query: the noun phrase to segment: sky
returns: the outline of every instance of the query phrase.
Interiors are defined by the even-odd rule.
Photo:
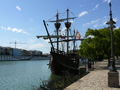
[[[109,6],[109,2],[113,3],[112,4],[112,7],[113,19],[116,23],[116,28],[119,28],[120,26],[120,22],[119,18],[120,14],[119,12],[120,4],[120,0],[0,0],[0,46],[7,47],[15,47],[15,42],[17,43],[16,46],[16,48],[24,49],[29,50],[39,50],[43,52],[44,53],[49,53],[50,49],[50,45],[48,44],[46,40],[36,38],[37,35],[46,35],[46,31],[44,27],[43,20],[47,21],[50,20],[55,20],[55,16],[57,12],[61,15],[61,17],[68,7],[72,15],[70,16],[73,16],[78,17],[73,21],[71,23],[75,25],[71,28],[73,28],[79,31],[82,37],[80,38],[84,37],[85,34],[88,28],[94,29],[98,29],[106,27],[109,27],[105,24],[108,20],[109,22],[109,10],[110,10]],[[54,32],[55,28],[53,22],[48,28],[48,29],[51,35]],[[64,26],[60,28],[64,30]]]

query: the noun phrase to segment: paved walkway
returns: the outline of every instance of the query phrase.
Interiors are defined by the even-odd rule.
[[[109,70],[107,68],[107,62],[108,64],[107,60],[105,60],[101,62],[97,62],[95,65],[95,67],[98,69],[96,69],[93,71],[92,71],[88,74],[82,78],[80,79],[76,82],[72,84],[63,90],[120,90],[120,88],[114,88],[108,87],[108,72]],[[117,70],[119,73],[119,85],[120,83],[120,59],[118,60],[117,60],[116,64]]]

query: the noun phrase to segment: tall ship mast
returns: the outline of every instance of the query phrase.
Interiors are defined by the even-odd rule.
[[[71,25],[72,23],[68,20],[73,19],[77,18],[75,17],[69,17],[69,9],[66,10],[67,14],[66,16],[68,17],[61,19],[59,19],[59,13],[57,12],[56,16],[56,20],[50,21],[48,22],[53,22],[55,26],[56,30],[56,35],[50,35],[45,21],[43,20],[44,25],[47,33],[47,35],[37,36],[35,37],[40,38],[49,39],[51,45],[51,49],[50,53],[52,58],[50,60],[50,67],[52,72],[59,75],[62,74],[63,74],[64,71],[68,71],[70,73],[74,74],[78,74],[79,72],[79,61],[80,57],[77,53],[77,51],[75,43],[78,40],[82,40],[84,39],[80,39],[80,34],[78,33],[79,32],[75,33],[75,31],[74,29],[73,35],[71,35],[69,34]],[[60,35],[59,32],[59,28],[61,27],[61,23],[64,22],[65,22],[66,32],[66,34],[64,35]],[[61,51],[60,47],[60,43],[62,42],[63,43],[67,43],[66,46],[66,50],[64,46]],[[71,50],[69,50],[69,45],[70,47],[69,43],[72,41],[73,43],[73,49]],[[56,38],[56,41],[53,41],[52,38]],[[56,47],[52,44],[55,43],[56,43]],[[78,36],[78,38],[76,38],[76,34]],[[65,39],[60,39],[60,38],[64,38]]]

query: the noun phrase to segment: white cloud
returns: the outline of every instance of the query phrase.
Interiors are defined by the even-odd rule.
[[[95,20],[93,20],[89,23],[86,23],[81,26],[85,26],[96,23],[101,20],[99,19]]]
[[[1,29],[6,30],[7,30],[6,27],[1,26]]]
[[[119,29],[120,27],[116,26],[116,29]]]
[[[18,6],[16,6],[16,9],[20,11],[21,11],[21,8]]]
[[[36,41],[34,39],[30,39],[29,37],[28,42],[30,43],[34,43]]]
[[[100,27],[98,28],[105,26],[103,27],[107,27],[107,26],[106,22],[109,21],[109,16],[104,16],[103,18],[99,19],[93,20],[90,22],[84,24],[81,26],[86,26],[91,25],[95,28]],[[118,17],[112,19],[116,22],[118,21]]]
[[[116,18],[113,19],[113,21],[117,22],[118,20],[117,16]]]
[[[45,42],[48,43],[51,41],[49,39],[45,39]]]
[[[107,22],[105,22],[107,21],[103,22],[103,25],[106,25]]]
[[[99,4],[98,4],[92,9],[95,10],[98,8]]]
[[[33,22],[33,19],[31,18],[28,19],[30,20],[28,21]]]
[[[110,0],[103,0],[103,2],[107,2],[110,3],[112,1]]]
[[[98,26],[102,26],[107,24],[105,23],[109,20],[109,16],[104,16],[101,20],[101,22],[102,24]]]
[[[80,7],[83,7],[85,5],[80,5]]]
[[[98,24],[96,24],[92,27],[98,27]]]
[[[101,19],[96,19],[98,20],[92,20],[91,23],[92,24],[97,22]]]
[[[105,19],[109,16],[104,16],[103,19]]]
[[[6,27],[1,26],[1,29],[4,30],[9,30],[13,32],[26,34],[27,35],[31,35],[29,33],[21,29],[16,28]]]
[[[34,49],[38,48],[45,47],[45,45],[41,43],[37,43],[39,44],[34,44],[29,46],[29,49]]]
[[[65,28],[67,27],[63,27],[61,31],[61,35],[65,35],[67,29]]]
[[[91,23],[86,23],[81,26],[84,26],[91,25],[89,24]]]
[[[103,16],[103,21],[102,21],[104,26],[105,24],[106,26],[107,21],[109,21],[109,17],[104,18]],[[112,20],[116,22],[118,21],[118,18],[117,17]]]
[[[70,22],[73,23],[75,21],[71,20]]]
[[[79,17],[83,16],[89,12],[86,11],[84,11],[80,13],[79,16]]]
[[[46,51],[44,49],[48,49],[49,48],[49,43],[48,42],[50,41],[48,39],[44,40],[41,38],[41,39],[39,39],[40,40],[39,43],[35,43],[36,42],[36,39],[28,38],[27,42],[28,42],[28,46],[27,47],[29,50],[37,50],[38,49],[42,51]],[[42,50],[43,49],[43,50]]]

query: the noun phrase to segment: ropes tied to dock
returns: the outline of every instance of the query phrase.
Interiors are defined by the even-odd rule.
[[[59,63],[66,67],[71,69],[78,70],[80,68],[69,67],[71,66],[66,65],[59,61]]]

